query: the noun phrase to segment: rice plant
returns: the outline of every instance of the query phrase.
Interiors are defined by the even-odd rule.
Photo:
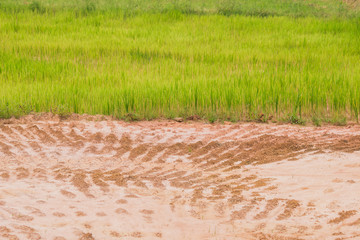
[[[254,1],[119,1],[70,1],[44,0],[25,4],[21,1],[1,0],[0,5],[0,117],[19,116],[33,111],[38,112],[54,111],[110,115],[123,119],[144,119],[186,117],[197,115],[209,120],[229,120],[233,121],[267,119],[302,122],[307,119],[337,119],[358,120],[360,105],[360,19],[356,9],[350,8],[338,1]]]

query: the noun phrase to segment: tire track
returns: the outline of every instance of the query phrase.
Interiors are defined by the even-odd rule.
[[[60,237],[61,232],[55,232],[51,236],[41,227],[45,220],[57,224],[67,218],[69,222],[60,230],[68,233],[67,238],[74,239],[90,234],[95,237],[107,239],[130,236],[145,238],[157,236],[167,237],[180,226],[173,225],[165,226],[166,221],[180,221],[189,232],[192,225],[199,227],[194,239],[209,238],[209,226],[216,226],[220,235],[226,232],[229,226],[233,226],[234,236],[240,235],[247,239],[258,239],[261,235],[265,239],[310,236],[323,236],[324,232],[334,234],[341,228],[345,237],[351,237],[355,232],[360,213],[338,203],[329,203],[323,213],[315,207],[309,207],[305,200],[292,195],[288,189],[279,189],[278,176],[267,177],[262,173],[268,168],[290,160],[295,164],[300,159],[328,152],[355,154],[360,150],[360,127],[355,126],[348,128],[329,127],[319,128],[247,124],[229,125],[211,125],[195,123],[152,122],[130,123],[109,120],[103,121],[87,121],[79,119],[64,121],[27,121],[23,119],[0,125],[0,182],[4,184],[0,189],[0,199],[5,199],[4,206],[0,206],[0,217],[6,220],[0,231],[0,236],[39,236],[43,238]],[[327,189],[325,193],[358,186],[356,181],[333,182],[335,190]],[[124,232],[116,232],[116,222],[112,220],[120,214],[124,217]],[[32,229],[13,227],[22,222],[31,222]],[[150,228],[138,229],[132,224],[133,219]],[[100,218],[104,219],[98,227],[93,222]],[[125,205],[120,209],[113,198]],[[309,226],[318,224],[322,228],[314,229]],[[73,221],[77,230],[69,230]]]

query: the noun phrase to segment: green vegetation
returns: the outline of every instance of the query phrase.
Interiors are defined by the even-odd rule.
[[[270,16],[284,16],[301,17],[306,16],[329,17],[350,16],[355,14],[357,9],[353,5],[357,4],[357,0],[346,0],[350,3],[347,6],[338,0],[252,0],[155,0],[78,0],[80,1],[69,0],[0,0],[0,7],[3,11],[12,12],[21,12],[29,9],[37,13],[69,11],[81,14],[93,12],[122,12],[128,15],[133,15],[145,13],[164,13],[174,11],[186,14],[208,15],[213,14],[231,15]]]
[[[279,120],[303,125],[306,119],[318,126],[324,121],[342,124],[349,120],[358,120],[360,108],[360,17],[357,8],[351,8],[339,1],[332,0],[288,1],[263,0],[173,1],[158,0],[144,1],[117,0],[109,1],[69,1],[49,0],[26,2],[15,0],[0,0],[0,117],[4,118],[26,114],[32,111],[43,112],[51,111],[65,116],[68,112],[112,115],[119,118],[132,120],[143,119],[185,117],[197,115],[212,121],[221,120],[252,120],[256,121]]]

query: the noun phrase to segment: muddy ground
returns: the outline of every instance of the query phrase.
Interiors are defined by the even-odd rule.
[[[19,120],[1,120],[0,125],[0,239],[110,239],[330,239],[360,239],[360,125],[341,127],[306,127],[287,125],[261,124],[208,124],[197,122],[180,123],[167,121],[142,122],[128,123],[100,117],[72,117],[66,121],[53,117],[43,117],[29,116]]]

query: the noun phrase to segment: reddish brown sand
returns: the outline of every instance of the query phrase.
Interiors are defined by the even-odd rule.
[[[1,120],[0,128],[0,239],[161,239],[360,239],[360,125],[342,127],[328,126],[319,128],[268,124],[207,124],[199,122],[180,123],[165,121],[126,123],[102,117],[72,117],[65,121],[44,115],[40,117],[30,116],[17,120]]]

